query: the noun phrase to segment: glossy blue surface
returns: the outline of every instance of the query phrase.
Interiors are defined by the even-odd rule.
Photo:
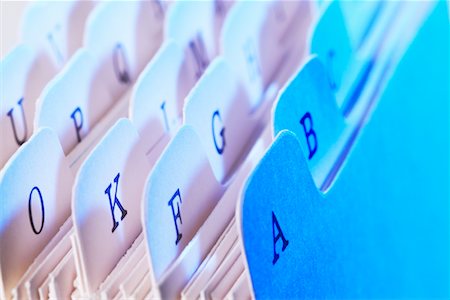
[[[245,250],[256,298],[335,298],[339,299],[360,298],[413,298],[424,299],[437,298],[448,299],[450,279],[449,168],[449,129],[450,77],[448,12],[445,2],[441,2],[420,31],[399,65],[370,117],[358,136],[340,171],[325,194],[320,193],[314,184],[297,137],[291,132],[281,132],[248,181],[244,190],[241,218]],[[272,220],[272,212],[276,215],[279,225],[289,243],[283,252],[281,238],[277,241],[276,248],[279,258],[274,265],[274,234]]]

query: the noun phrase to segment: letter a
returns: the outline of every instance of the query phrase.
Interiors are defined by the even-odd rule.
[[[281,238],[283,242],[282,249],[283,253],[287,246],[288,246],[289,242],[285,237],[283,233],[276,217],[273,211],[272,212],[272,221],[273,237],[273,241],[274,257],[272,262],[274,266],[275,264],[279,259],[279,255],[276,250],[276,245],[279,239]],[[275,227],[279,233],[275,234],[275,232]]]

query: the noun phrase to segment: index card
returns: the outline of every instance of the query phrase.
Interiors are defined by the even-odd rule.
[[[222,43],[222,52],[225,59],[235,71],[235,73],[242,81],[249,95],[252,107],[256,107],[261,100],[261,96],[265,88],[265,81],[271,70],[266,71],[267,67],[263,63],[268,63],[273,69],[273,63],[262,61],[260,44],[262,37],[262,29],[267,17],[271,2],[266,1],[264,2],[240,2],[235,4],[231,10],[227,19],[225,22],[221,37]]]
[[[212,264],[221,262],[215,253],[213,259],[210,258],[223,239],[227,239],[221,249],[221,251],[228,249],[236,238],[237,234],[234,225],[233,219],[237,200],[241,191],[242,184],[262,154],[259,147],[255,147],[248,156],[246,160],[235,175],[231,178],[226,191],[216,206],[188,245],[164,273],[158,283],[159,288],[163,297],[171,298],[180,296],[188,283],[195,277],[199,270],[204,264],[204,260],[213,260]],[[223,236],[225,235],[230,236],[231,240]],[[192,294],[187,299],[194,298]]]
[[[33,137],[16,152],[0,172],[0,198],[2,202],[2,208],[0,212],[0,243],[1,247],[0,268],[2,291],[1,289],[2,298],[10,297],[11,289],[15,287],[21,277],[39,254],[50,241],[70,214],[70,192],[73,181],[73,177],[56,135],[49,129],[41,129]]]
[[[302,295],[308,298],[385,298],[394,297],[449,298],[448,274],[450,236],[449,229],[449,142],[441,138],[450,134],[448,125],[450,92],[446,84],[450,78],[449,64],[448,21],[447,9],[444,3],[438,3],[397,66],[388,84],[363,121],[365,125],[356,138],[338,173],[325,193],[318,191],[308,170],[307,158],[301,155],[301,146],[296,136],[288,131],[281,132],[246,184],[242,204],[238,210],[247,261],[256,298],[288,298]],[[446,28],[445,37],[433,35],[438,29]],[[425,49],[430,56],[427,62],[421,59]],[[416,122],[420,119],[434,122]],[[272,238],[260,238],[269,234]],[[428,156],[431,148],[433,157]],[[425,106],[423,100],[428,99]]]
[[[61,1],[51,2],[47,1],[33,2],[28,6],[23,17],[21,32],[21,40],[31,45],[36,49],[44,51],[51,58],[54,65],[61,69],[69,59],[82,44],[82,39],[86,20],[91,10],[95,6],[95,2],[90,0],[86,1],[78,1],[71,0],[67,1]]]
[[[319,56],[327,71],[327,76],[329,85],[331,89],[336,95],[336,100],[339,107],[345,111],[347,103],[351,102],[358,93],[365,83],[370,72],[373,62],[371,57],[361,57],[353,46],[349,36],[349,30],[344,21],[341,5],[339,1],[334,1],[329,3],[314,29],[311,39],[311,53]]]
[[[58,135],[65,153],[68,154],[78,144],[84,139],[95,125],[113,105],[117,101],[111,95],[106,85],[101,78],[97,78],[95,72],[95,58],[91,56],[89,52],[84,49],[80,49],[58,76],[54,78],[42,93],[36,108],[35,129],[46,127],[52,128]]]
[[[287,41],[302,40],[302,36],[306,34],[307,28],[307,23],[303,24],[303,20],[309,20],[308,2],[294,2],[286,5],[289,9],[300,13],[294,18],[291,13],[284,13],[283,4],[277,1],[243,1],[235,4],[230,11],[223,27],[221,38],[222,54],[233,69],[236,75],[243,83],[249,95],[253,107],[257,107],[262,100],[262,96],[267,87],[277,78],[277,74],[293,45]],[[293,23],[293,27],[299,31],[287,32],[287,25],[294,21],[302,24]],[[291,61],[291,67],[296,68],[298,63]],[[302,53],[301,48],[297,51]],[[295,32],[296,38],[292,36]]]
[[[52,63],[49,57],[28,45],[22,44],[13,49],[9,54],[0,61],[1,87],[2,96],[0,99],[0,139],[1,143],[0,152],[0,169],[18,148],[29,139],[33,131],[33,122],[35,114],[35,103],[45,85],[56,73],[56,68]]]
[[[370,32],[379,19],[378,19],[385,7],[389,5],[389,2],[379,1],[362,1],[358,2],[338,1],[341,8],[343,19],[348,29],[349,38],[352,46],[355,50],[362,45]]]
[[[256,124],[256,120],[251,118],[251,105],[245,90],[241,84],[236,80],[232,71],[225,60],[218,58],[210,66],[205,74],[187,97],[184,112],[184,123],[193,126],[200,137],[209,160],[214,174],[219,182],[223,182],[232,174],[233,168],[235,168],[240,157],[245,156],[245,152],[248,148],[247,144],[255,130]],[[217,93],[220,89],[223,92]],[[210,95],[214,95],[213,99]]]
[[[96,60],[96,69],[100,77],[104,79],[113,97],[118,98],[136,79],[140,72],[150,60],[162,42],[162,28],[164,20],[164,11],[157,1],[114,1],[100,3],[88,18],[84,36],[84,46]]]
[[[173,41],[169,40],[163,44],[152,60],[141,73],[135,85],[131,98],[129,110],[130,118],[143,138],[144,148],[149,149],[155,145],[164,134],[173,135],[176,133],[181,124],[182,114],[182,109],[185,97],[192,86],[189,81],[183,80],[183,68],[184,54],[182,49]]]
[[[120,119],[94,149],[79,169],[73,190],[73,215],[79,264],[78,269],[81,273],[82,293],[87,294],[95,293],[99,287],[142,230],[140,219],[140,201],[146,176],[151,167],[147,159],[138,134],[128,119]],[[97,243],[92,243],[93,239]]]
[[[147,179],[143,200],[143,209],[142,220],[155,283],[159,280],[164,272],[189,243],[216,205],[223,193],[224,188],[217,182],[210,166],[199,137],[190,126],[184,125],[168,145]]]
[[[181,1],[177,1],[169,10],[165,25],[165,40],[174,40],[184,53],[184,57],[183,66],[185,74],[183,80],[187,81],[189,85],[193,85],[202,75],[213,58],[218,55],[218,50],[215,49],[216,41],[214,34],[214,22],[215,6],[213,1],[195,1],[191,2]]]
[[[275,135],[284,129],[288,129],[295,133],[300,141],[303,152],[316,183],[320,188],[328,176],[338,156],[343,149],[349,133],[345,121],[334,100],[333,94],[328,84],[325,68],[317,57],[311,57],[305,64],[301,70],[282,92],[275,106],[273,114],[274,132]]]

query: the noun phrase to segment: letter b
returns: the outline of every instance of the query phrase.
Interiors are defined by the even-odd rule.
[[[313,129],[313,123],[311,114],[308,112],[301,118],[300,122],[303,127],[307,144],[309,150],[309,154],[308,158],[311,159],[317,151],[318,145],[317,137],[315,132]]]

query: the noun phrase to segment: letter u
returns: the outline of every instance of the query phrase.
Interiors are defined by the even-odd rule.
[[[22,138],[19,138],[18,131],[17,127],[16,126],[14,115],[13,116],[14,107],[9,110],[7,114],[10,118],[14,136],[15,138],[16,143],[20,146],[21,145],[26,141],[27,137],[27,127],[24,109],[23,106],[23,97],[16,103],[21,107],[21,111],[23,126],[23,131]]]

